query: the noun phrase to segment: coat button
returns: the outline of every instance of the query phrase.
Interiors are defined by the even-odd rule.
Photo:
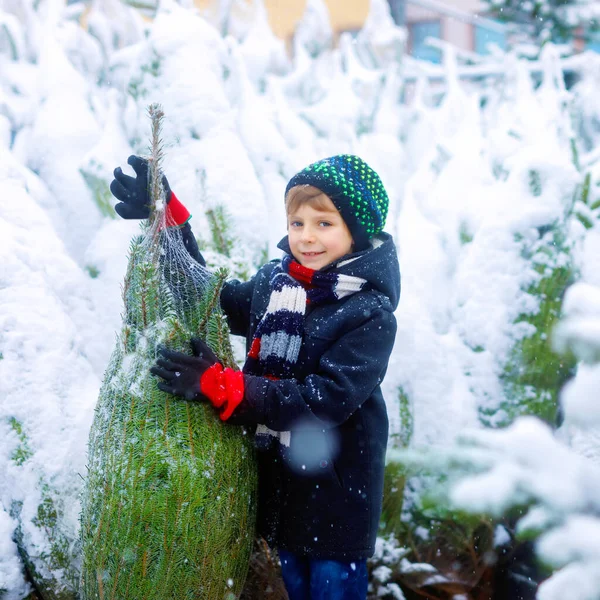
[[[320,463],[320,467],[322,468],[326,468],[328,465],[328,461],[326,460],[321,460]]]

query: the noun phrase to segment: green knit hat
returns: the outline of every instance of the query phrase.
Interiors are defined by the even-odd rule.
[[[389,202],[387,194],[378,174],[356,155],[337,155],[314,162],[291,178],[286,188],[286,195],[292,187],[300,185],[312,185],[329,196],[349,228],[357,250],[366,248],[370,239],[382,231],[385,225]]]

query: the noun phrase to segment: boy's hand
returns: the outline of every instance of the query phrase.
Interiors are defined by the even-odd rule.
[[[120,202],[115,205],[115,211],[124,219],[143,219],[148,218],[150,213],[149,174],[149,163],[147,159],[132,155],[126,160],[136,173],[136,178],[124,174],[118,166],[114,171],[114,179],[110,185],[110,191]],[[162,175],[162,183],[165,190],[167,204],[171,199],[172,193],[166,177]]]
[[[160,382],[156,385],[161,390],[174,395],[183,397],[188,400],[202,400],[201,385],[201,378],[204,373],[213,363],[198,357],[193,357],[183,353],[170,350],[160,347],[159,352],[162,356],[150,370],[152,374],[160,377],[166,381]]]
[[[219,360],[212,350],[204,340],[197,338],[192,338],[190,342],[191,343],[192,351],[195,357],[206,359],[208,361],[212,364],[219,362]]]
[[[151,374],[164,378],[165,382],[160,382],[156,385],[161,390],[174,395],[183,397],[188,400],[201,400],[208,399],[214,407],[223,409],[220,415],[222,420],[228,419],[244,397],[244,381],[242,372],[236,372],[229,368],[224,369],[217,357],[203,340],[194,337],[191,341],[194,356],[162,348],[158,351],[165,358],[159,358],[155,366],[150,369]]]

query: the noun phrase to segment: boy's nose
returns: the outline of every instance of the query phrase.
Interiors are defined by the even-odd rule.
[[[315,241],[315,234],[313,230],[311,228],[305,227],[302,232],[302,236],[301,237],[302,241],[308,242]]]

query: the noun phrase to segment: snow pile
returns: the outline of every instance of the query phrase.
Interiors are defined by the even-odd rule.
[[[555,336],[555,343],[559,349],[565,351],[570,348],[584,363],[579,368],[577,378],[566,386],[562,395],[566,421],[570,424],[573,423],[582,427],[600,427],[600,409],[597,400],[600,383],[600,287],[581,282],[570,288],[565,299],[565,319],[557,330]]]
[[[410,396],[415,419],[414,445],[445,445],[465,426],[475,426],[482,417],[493,424],[507,421],[507,393],[501,376],[511,360],[517,344],[533,331],[520,315],[536,315],[542,298],[531,291],[540,278],[536,263],[550,251],[547,267],[568,266],[571,244],[582,237],[581,225],[572,222],[573,199],[583,178],[572,162],[568,95],[555,78],[556,56],[546,54],[543,84],[536,90],[524,63],[508,63],[505,85],[481,110],[482,99],[490,90],[466,89],[451,70],[448,75],[447,90],[439,106],[429,106],[426,89],[419,90],[403,128],[416,170],[406,183],[403,206],[396,225],[403,280],[403,303],[399,315],[399,335],[393,359],[392,380]],[[568,241],[560,251],[557,236]]]
[[[0,590],[3,594],[2,596],[3,600],[20,600],[26,597],[31,590],[29,585],[23,580],[22,565],[18,553],[17,545],[12,540],[12,536],[16,526],[16,522],[2,509],[0,512],[0,555],[3,559],[0,562]]]
[[[574,452],[556,439],[548,427],[531,417],[522,417],[507,429],[495,431],[473,431],[464,433],[459,440],[459,448],[466,448],[474,464],[485,469],[482,473],[464,480],[453,488],[452,498],[458,507],[477,513],[484,513],[499,517],[512,508],[525,508],[524,514],[517,522],[517,535],[526,539],[537,538],[537,551],[540,559],[554,569],[560,569],[539,587],[539,600],[559,600],[568,596],[571,590],[577,590],[577,597],[592,600],[600,598],[600,520],[597,516],[600,512],[600,467]]]
[[[0,259],[2,266],[0,290],[0,393],[3,399],[0,408],[0,437],[3,441],[0,457],[0,497],[4,508],[18,525],[14,533],[19,544],[31,558],[34,568],[51,589],[77,588],[77,540],[81,478],[85,473],[85,450],[88,432],[100,382],[87,353],[95,354],[95,336],[101,335],[86,284],[86,275],[68,256],[46,213],[35,200],[46,192],[34,175],[17,166],[7,153],[3,152],[2,194],[11,200],[0,207]],[[4,568],[5,554],[0,554],[0,573]],[[9,567],[15,560],[10,554],[6,557]],[[19,589],[23,586],[19,577],[14,583]]]

